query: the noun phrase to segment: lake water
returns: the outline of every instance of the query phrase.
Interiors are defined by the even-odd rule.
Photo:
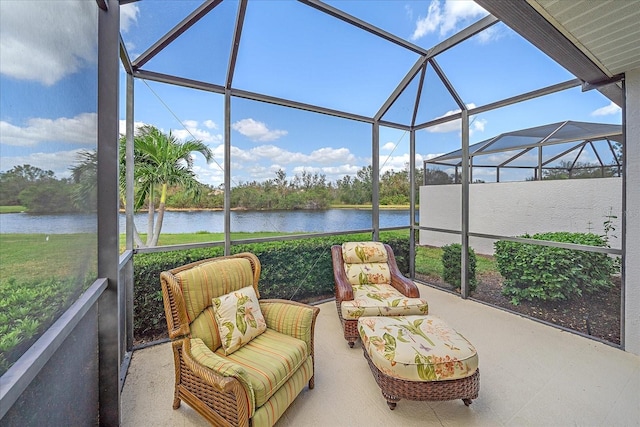
[[[300,232],[316,232],[345,231],[371,228],[371,210],[347,209],[330,209],[319,211],[231,211],[231,232],[247,232],[266,231],[291,233]],[[97,232],[95,215],[72,214],[56,215],[31,215],[26,213],[0,214],[0,233],[20,233],[27,234],[34,233],[57,234]],[[163,233],[192,233],[200,231],[215,232],[224,232],[224,211],[203,211],[183,212],[170,211],[165,213],[162,230]],[[380,227],[384,228],[410,225],[409,210],[380,210]],[[147,215],[142,213],[135,216],[135,221],[139,232],[146,233]],[[120,214],[120,232],[125,233],[125,215]]]

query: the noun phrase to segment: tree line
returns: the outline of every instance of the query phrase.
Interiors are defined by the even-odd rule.
[[[222,209],[224,205],[224,186],[216,187],[199,182],[193,170],[193,153],[200,153],[209,163],[214,158],[210,147],[198,140],[179,141],[170,130],[168,134],[149,124],[136,130],[133,147],[134,155],[134,211],[146,211],[148,215],[147,239],[144,243],[134,223],[134,238],[138,246],[155,246],[161,230],[165,209]],[[237,183],[230,189],[231,209],[266,210],[325,209],[333,205],[364,205],[373,203],[373,170],[371,165],[360,168],[354,176],[349,175],[330,183],[324,174],[304,172],[290,177],[280,168],[272,179]],[[71,177],[58,179],[52,170],[44,170],[27,164],[14,167],[8,171],[0,173],[0,206],[24,206],[28,212],[39,213],[95,212],[97,206],[97,152],[83,150],[78,156],[76,164],[70,167]],[[379,178],[379,205],[409,205],[410,199],[409,164],[402,171],[387,170]],[[589,165],[562,164],[570,170],[562,168],[543,171],[543,179],[585,178],[599,176],[610,176],[615,172],[611,167],[595,169]],[[420,184],[434,185],[460,182],[460,177],[435,168],[417,168],[415,180],[416,205]],[[126,168],[125,159],[126,141],[122,135],[119,144],[120,177],[119,177],[121,208],[125,208]]]
[[[372,166],[361,167],[355,176],[347,176],[334,182],[328,182],[325,175],[304,171],[289,178],[283,170],[278,170],[274,178],[263,181],[241,182],[231,188],[231,207],[235,209],[262,210],[326,209],[334,205],[364,205],[372,203]],[[41,169],[28,164],[16,166],[5,172],[0,172],[0,206],[23,206],[30,213],[54,213],[93,212],[96,208],[96,178],[84,162],[71,169],[82,168],[72,178],[56,178],[54,171]],[[224,205],[224,187],[194,182],[188,186],[182,182],[167,186],[165,203],[166,208],[185,209],[222,209]],[[385,172],[380,179],[380,205],[409,205],[410,184],[407,170]],[[136,197],[140,202],[138,209],[146,210],[151,200],[151,188],[148,195]],[[91,157],[93,153],[81,153],[82,158]],[[418,176],[422,177],[422,171],[417,171]],[[416,187],[423,181],[419,178]]]

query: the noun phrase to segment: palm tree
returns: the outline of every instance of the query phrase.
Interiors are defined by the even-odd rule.
[[[161,232],[168,187],[173,186],[180,187],[195,200],[199,199],[201,186],[192,170],[194,158],[191,153],[197,152],[203,155],[208,163],[213,160],[213,153],[208,146],[199,140],[180,141],[170,132],[166,135],[152,125],[146,125],[137,129],[134,139],[134,210],[142,209],[146,203],[148,214],[147,242],[143,244],[134,223],[134,238],[138,246],[157,246],[159,236]],[[125,137],[120,139],[120,155],[121,169],[120,180],[121,190],[126,184],[124,177]],[[158,203],[156,216],[156,202]]]
[[[82,150],[76,155],[79,163],[69,168],[71,169],[73,182],[76,184],[72,192],[72,203],[78,209],[84,211],[95,211],[97,204],[97,150]]]

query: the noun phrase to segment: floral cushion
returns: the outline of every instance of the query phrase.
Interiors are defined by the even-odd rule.
[[[359,263],[372,263],[387,262],[387,253],[383,243],[379,242],[347,242],[342,244],[343,261],[348,264]]]
[[[344,266],[346,275],[349,283],[353,285],[374,284],[387,284],[391,283],[391,274],[387,263],[372,263],[350,264],[345,263]]]
[[[360,318],[362,316],[390,316],[411,315],[428,314],[428,305],[427,301],[421,298],[410,298],[405,296],[390,284],[380,284],[376,285],[353,285],[354,300],[341,301],[341,311],[343,319],[352,320]]]
[[[224,351],[227,356],[232,353],[266,330],[266,323],[261,311],[255,291],[252,286],[248,286],[217,298],[213,298],[213,309]]]
[[[357,325],[364,348],[374,365],[382,372],[392,377],[412,381],[434,381],[459,379],[473,375],[478,367],[478,355],[472,344],[443,321],[431,315],[418,315],[393,317],[361,317]]]

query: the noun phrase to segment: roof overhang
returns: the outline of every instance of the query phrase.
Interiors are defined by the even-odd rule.
[[[637,24],[640,20],[640,9],[635,2],[606,2],[607,16],[603,16],[603,2],[583,1],[561,2],[546,0],[511,1],[491,0],[474,0],[480,5],[584,82],[583,90],[596,89],[620,107],[623,103],[623,93],[619,81],[624,77],[624,72],[640,66],[640,28]],[[594,35],[595,30],[605,34],[598,37]],[[627,22],[635,22],[635,25],[627,25]],[[574,12],[579,10],[579,16]],[[615,56],[610,53],[615,51]]]

